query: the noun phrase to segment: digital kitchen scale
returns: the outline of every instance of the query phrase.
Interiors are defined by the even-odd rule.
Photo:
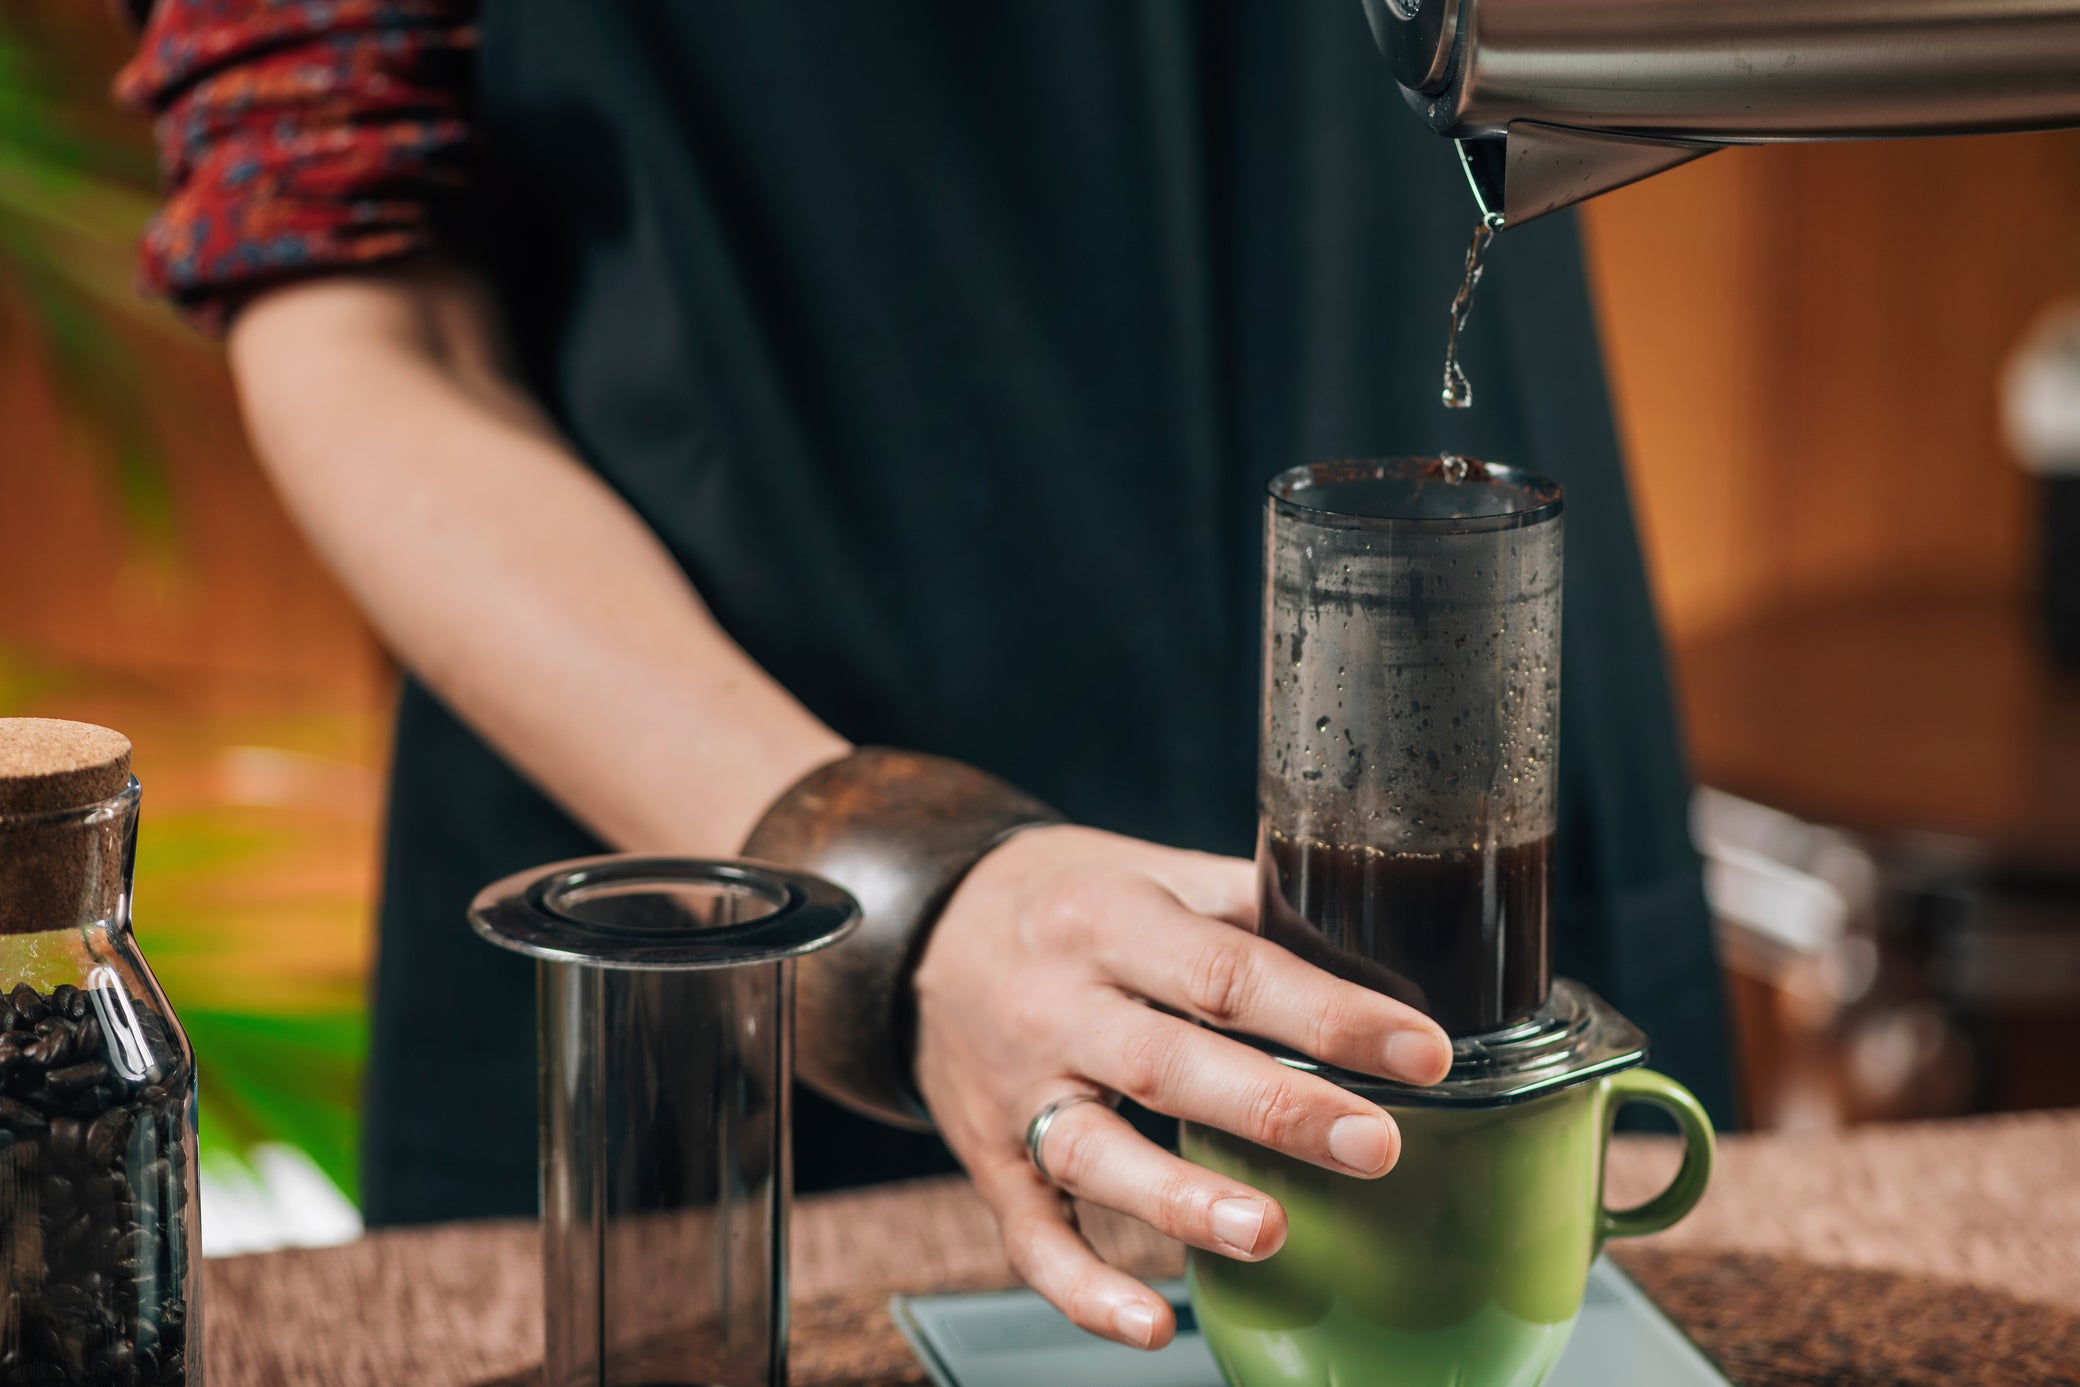
[[[1155,1387],[1224,1387],[1223,1379],[1197,1329],[1182,1280],[1157,1285],[1176,1310],[1179,1330],[1171,1345],[1153,1354],[1132,1350],[1083,1333],[1034,1292],[1022,1291],[893,1298],[891,1314],[938,1387]],[[1730,1387],[1730,1382],[1622,1271],[1601,1259],[1591,1270],[1581,1311],[1569,1345],[1544,1387]]]

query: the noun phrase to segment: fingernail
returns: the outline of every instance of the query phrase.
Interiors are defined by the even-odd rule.
[[[1153,1308],[1139,1301],[1130,1301],[1121,1305],[1115,1312],[1115,1327],[1120,1339],[1137,1347],[1147,1348],[1152,1344],[1155,1332],[1156,1316]]]
[[[1433,1033],[1417,1030],[1402,1030],[1394,1033],[1386,1040],[1385,1061],[1389,1074],[1407,1081],[1426,1083],[1443,1077],[1451,1064],[1451,1052],[1449,1044]]]
[[[1211,1219],[1215,1237],[1230,1247],[1246,1255],[1254,1255],[1265,1219],[1265,1209],[1259,1201],[1242,1198],[1224,1198],[1211,1205]]]
[[[1340,1164],[1361,1175],[1372,1175],[1381,1172],[1387,1163],[1391,1142],[1391,1134],[1384,1119],[1352,1115],[1339,1119],[1331,1127],[1328,1142],[1330,1154]]]

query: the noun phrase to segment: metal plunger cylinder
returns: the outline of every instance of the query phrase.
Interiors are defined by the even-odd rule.
[[[857,908],[846,894],[815,878],[747,864],[603,857],[502,881],[479,896],[471,916],[491,942],[537,957],[545,1325],[544,1387],[781,1387],[785,1382],[793,958],[836,941],[857,921]]]
[[[1447,458],[1333,463],[1291,470],[1274,479],[1268,503],[1258,850],[1262,930],[1330,970],[1422,1006],[1455,1036],[1491,1032],[1536,1012],[1550,993],[1548,911],[1556,798],[1562,573],[1562,496],[1557,484],[1518,470]]]

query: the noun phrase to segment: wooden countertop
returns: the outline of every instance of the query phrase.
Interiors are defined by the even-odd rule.
[[[1620,1259],[1743,1384],[2080,1384],[2080,1111],[1865,1129],[1830,1137],[1745,1136],[1726,1139],[1711,1193],[1690,1220],[1667,1233],[1624,1247]],[[538,1240],[532,1223],[499,1222],[380,1232],[349,1246],[207,1262],[204,1307],[210,1380],[239,1387],[519,1387],[536,1382],[541,1342]],[[1010,1284],[988,1212],[963,1181],[941,1180],[798,1200],[794,1227],[792,1380],[807,1387],[915,1387],[925,1381],[884,1310],[889,1293]],[[1113,1260],[1147,1275],[1176,1273],[1180,1249],[1143,1228],[1093,1210],[1084,1226]],[[1623,1137],[1613,1146],[1609,1184],[1614,1205],[1647,1194],[1676,1160],[1670,1141]]]

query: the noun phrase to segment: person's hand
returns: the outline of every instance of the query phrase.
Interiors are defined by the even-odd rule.
[[[1366,1178],[1386,1174],[1399,1154],[1399,1133],[1381,1108],[1193,1021],[1268,1039],[1346,1069],[1427,1085],[1443,1078],[1451,1059],[1444,1032],[1413,1008],[1325,973],[1247,930],[1255,914],[1253,868],[1245,861],[1172,850],[1092,830],[1062,826],[1022,831],[979,862],[955,892],[925,948],[916,974],[918,1083],[942,1134],[991,1207],[1016,1272],[1084,1329],[1138,1348],[1162,1347],[1175,1330],[1165,1298],[1102,1261],[1076,1229],[1065,1192],[1142,1220],[1191,1246],[1249,1261],[1271,1256],[1286,1238],[1285,1213],[1270,1197],[1162,1151],[1101,1102],[1064,1108],[1047,1132],[1041,1157],[1056,1184],[1037,1173],[1024,1146],[1028,1122],[1047,1104],[1074,1094],[1122,1095],[1156,1111],[1227,1131],[1321,1167]]]

